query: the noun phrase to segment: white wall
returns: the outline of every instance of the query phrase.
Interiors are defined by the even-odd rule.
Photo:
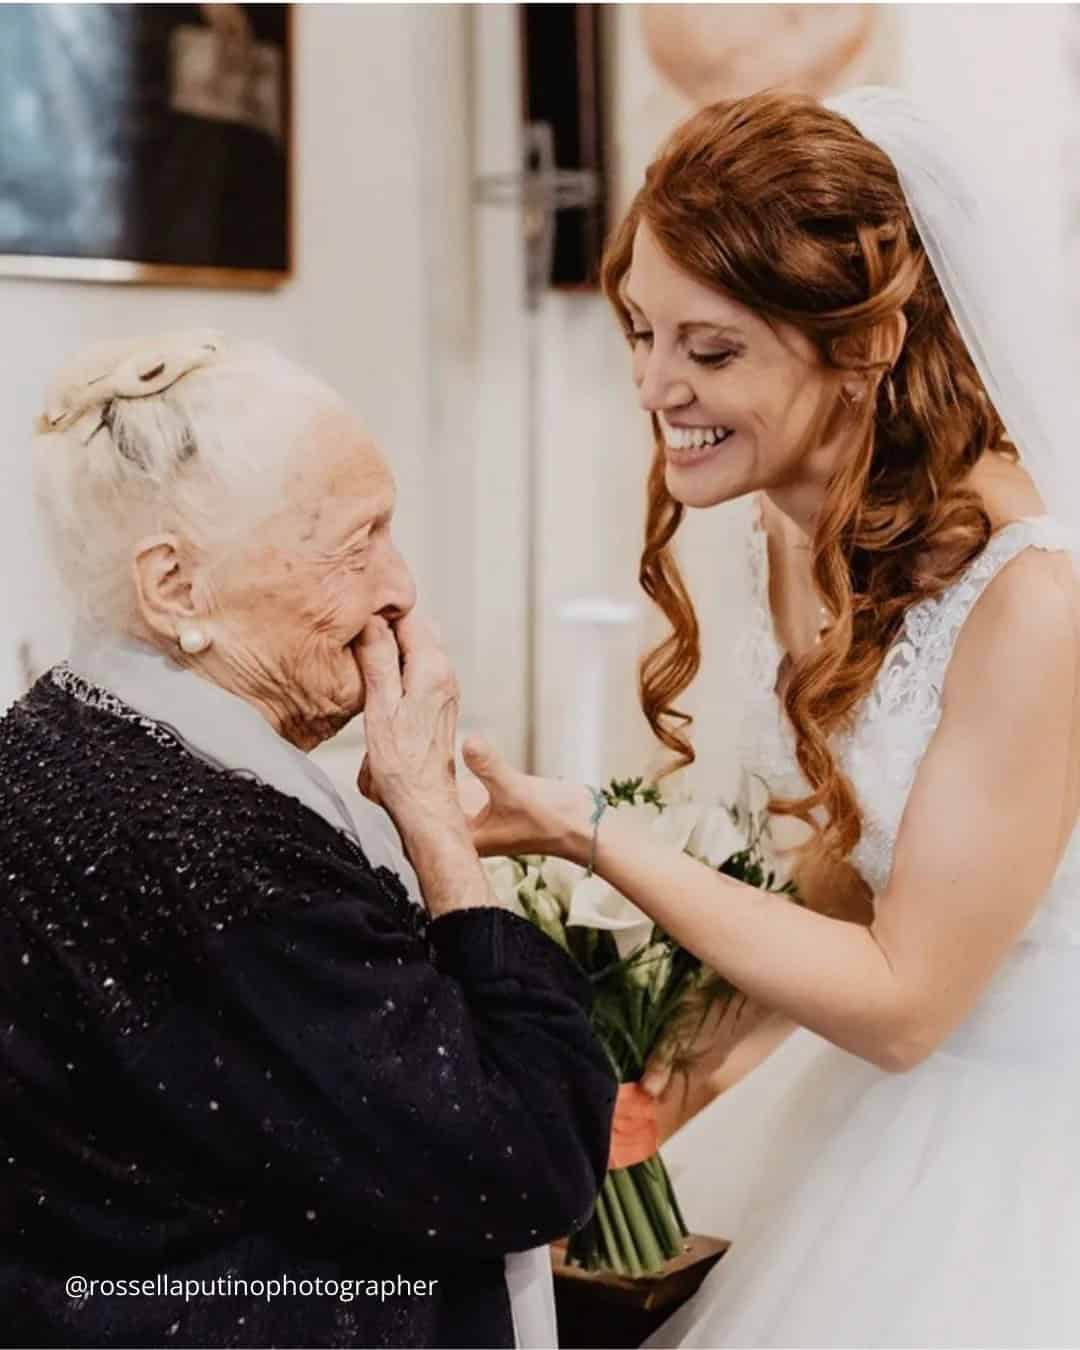
[[[895,6],[899,22],[899,82],[944,123],[978,143],[1001,167],[1009,192],[1027,205],[1030,218],[1041,223],[1044,234],[1027,245],[1061,251],[1066,205],[1070,191],[1065,155],[1066,137],[1075,117],[1080,88],[1070,76],[1067,37],[1075,6],[1063,4],[913,4]],[[1075,179],[1080,170],[1074,164],[1070,175]]]
[[[69,353],[94,339],[200,323],[273,342],[320,372],[345,395],[391,455],[401,487],[400,538],[424,590],[432,590],[428,472],[431,457],[429,315],[432,293],[426,237],[432,210],[424,156],[431,91],[424,84],[439,18],[428,6],[297,6],[296,25],[297,227],[296,279],[274,294],[37,282],[0,278],[0,421],[6,450],[0,458],[0,704],[16,693],[14,638],[29,632],[38,664],[63,653],[64,636],[50,607],[41,605],[41,569],[29,555],[27,441],[50,371]]]

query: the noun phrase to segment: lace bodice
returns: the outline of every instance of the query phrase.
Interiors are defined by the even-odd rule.
[[[850,859],[876,895],[888,880],[901,818],[918,769],[941,716],[941,698],[948,664],[961,628],[985,587],[1006,563],[1029,547],[1080,554],[1080,541],[1051,517],[1041,516],[1016,521],[995,533],[985,549],[941,595],[912,606],[849,730],[834,737],[834,749],[855,790],[863,817],[863,834]],[[744,770],[762,775],[776,794],[802,794],[808,788],[795,760],[793,732],[774,690],[778,662],[784,657],[770,613],[767,537],[760,513],[755,513],[749,542],[753,604],[752,630],[743,648],[743,664],[748,683],[746,709],[738,741]],[[1074,832],[1044,903],[1036,913],[1024,937],[1034,940],[1080,945],[1080,832]]]

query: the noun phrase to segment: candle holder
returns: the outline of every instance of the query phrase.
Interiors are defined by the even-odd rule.
[[[550,1244],[560,1344],[580,1350],[628,1350],[638,1346],[694,1294],[731,1244],[724,1239],[693,1234],[687,1237],[684,1252],[670,1259],[657,1274],[632,1279],[606,1271],[591,1272],[566,1263],[566,1240]]]

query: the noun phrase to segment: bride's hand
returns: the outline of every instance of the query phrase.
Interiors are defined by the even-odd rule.
[[[689,1047],[681,1055],[673,1056],[673,1046],[662,1042],[646,1064],[640,1083],[642,1090],[655,1101],[661,1143],[668,1138],[721,1093],[734,1084],[772,1051],[794,1026],[786,1018],[739,994],[729,1001],[713,1004]]]
[[[477,852],[482,856],[542,853],[584,863],[588,857],[592,826],[590,820],[592,805],[589,789],[522,773],[509,765],[486,741],[471,737],[463,746],[463,759],[476,781],[460,785],[459,793]]]

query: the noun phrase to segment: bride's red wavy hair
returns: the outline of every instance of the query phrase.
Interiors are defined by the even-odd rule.
[[[678,127],[649,168],[643,185],[608,244],[602,268],[603,288],[629,334],[632,321],[621,296],[636,230],[643,223],[677,267],[771,321],[791,325],[813,343],[825,371],[835,372],[806,441],[847,434],[851,448],[828,486],[812,545],[813,576],[830,620],[819,644],[791,664],[782,695],[810,795],[771,801],[774,812],[800,817],[815,829],[830,852],[844,858],[860,838],[861,820],[853,789],[839,768],[829,743],[867,693],[910,605],[940,592],[987,545],[992,525],[977,496],[961,483],[990,449],[1015,457],[925,255],[891,160],[844,118],[805,96],[764,93],[707,107]],[[666,773],[692,762],[691,717],[675,705],[700,668],[699,624],[671,545],[685,510],[666,490],[662,441],[654,418],[656,448],[650,476],[640,585],[670,621],[671,631],[642,661],[639,674],[641,704],[654,733],[674,757]],[[841,376],[862,371],[868,395],[853,405],[842,398]],[[897,317],[907,320],[907,336],[896,356]]]

